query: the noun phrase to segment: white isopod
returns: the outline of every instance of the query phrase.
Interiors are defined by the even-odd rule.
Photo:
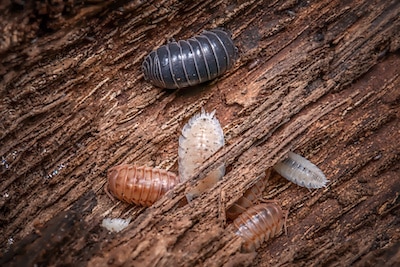
[[[290,151],[287,158],[280,162],[276,164],[273,168],[282,176],[288,180],[300,186],[308,188],[321,188],[326,186],[327,182],[329,182],[323,172],[315,165],[308,160],[301,156]]]
[[[195,171],[206,160],[222,147],[225,144],[223,131],[219,122],[215,116],[215,110],[210,113],[205,112],[203,108],[201,113],[195,114],[182,129],[182,133],[179,139],[178,157],[180,182],[186,181]],[[189,192],[186,196],[189,202],[203,192],[210,188],[224,176],[225,172],[225,164],[223,164],[216,169],[212,171],[204,178],[200,181],[198,185]]]
[[[102,222],[102,226],[111,232],[119,232],[126,228],[129,224],[131,219],[130,218],[126,219],[118,218],[104,218]]]

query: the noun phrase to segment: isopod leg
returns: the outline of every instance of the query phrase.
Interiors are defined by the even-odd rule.
[[[284,223],[285,235],[287,235],[287,223],[288,213],[290,212],[286,211],[282,211],[285,213]]]
[[[275,200],[261,198],[260,201],[260,202],[265,203],[272,203],[277,204],[279,203]]]
[[[267,182],[271,176],[271,172],[272,168],[268,168],[266,171],[265,181],[267,184]],[[274,200],[269,200],[265,199],[262,197],[259,202],[266,203],[272,203],[276,204],[278,203]]]
[[[108,182],[107,182],[104,187],[104,190],[105,192],[112,201],[115,201],[116,200],[114,196],[111,196],[113,195],[109,192],[108,187]]]

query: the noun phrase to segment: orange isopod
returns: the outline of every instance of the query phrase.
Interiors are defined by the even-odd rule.
[[[286,231],[286,223],[287,213],[283,211],[277,204],[271,201],[267,203],[263,203],[252,207],[235,219],[233,223],[236,229],[236,235],[243,237],[243,244],[242,249],[247,252],[254,251],[261,246],[263,242],[277,235],[281,232],[283,226],[285,225],[285,233]]]
[[[256,203],[258,203],[258,199],[262,198],[262,193],[266,185],[265,180],[266,182],[265,178],[264,178],[260,180],[245,192],[243,196],[236,201],[231,207],[230,206],[226,212],[227,219],[228,218],[232,220],[236,218],[245,211]]]
[[[141,166],[137,166],[129,164],[121,164],[113,167],[109,169],[107,175],[108,179],[108,183],[105,189],[106,193],[112,198],[112,195],[118,199],[127,203],[145,206],[150,206],[163,196],[166,192],[175,186],[179,181],[179,177],[173,173],[162,169]]]

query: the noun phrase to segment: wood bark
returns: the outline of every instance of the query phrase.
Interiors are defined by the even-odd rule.
[[[67,1],[58,9],[51,5],[25,5],[18,1],[0,3],[3,37],[0,48],[1,61],[0,70],[0,149],[1,165],[0,206],[1,266],[7,266],[247,266],[393,266],[400,263],[399,193],[400,189],[400,122],[399,118],[400,90],[400,2],[395,0],[324,1],[202,1],[171,1],[90,1],[86,3]],[[188,182],[180,184],[148,209],[110,200],[103,191],[107,169],[121,163],[155,166],[177,172],[177,155],[178,139],[182,125],[203,107],[208,111],[215,109],[225,133],[226,146],[204,163]],[[145,55],[171,38],[184,39],[215,27],[228,28],[241,54],[234,68],[217,80],[182,90],[163,90],[144,82],[140,65]],[[254,253],[241,253],[241,239],[235,236],[232,224],[224,218],[224,213],[245,191],[265,176],[265,172],[289,152],[294,150],[320,167],[330,181],[327,188],[310,191],[289,182],[275,173],[269,179],[263,195],[264,199],[275,199],[289,214],[287,224],[288,232],[266,242]],[[227,172],[223,180],[189,205],[181,205],[186,191],[200,178],[223,162],[227,164]],[[117,234],[110,233],[100,225],[104,217],[132,218],[128,228]]]

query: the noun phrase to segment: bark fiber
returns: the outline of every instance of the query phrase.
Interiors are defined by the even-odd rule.
[[[394,266],[400,264],[400,125],[400,2],[395,0],[323,1],[203,1],[195,4],[191,1],[59,1],[15,1],[0,2],[2,36],[0,40],[0,242],[0,266],[128,266]],[[214,110],[224,129],[226,144],[193,175],[193,180],[177,186],[151,207],[143,208],[111,200],[103,191],[107,170],[116,164],[129,163],[164,168],[177,173],[178,138],[182,127],[202,106],[208,111]],[[183,90],[166,90],[155,87],[144,81],[141,66],[144,56],[171,38],[184,39],[216,26],[230,30],[241,55],[232,70],[214,81]],[[264,199],[274,199],[289,213],[287,224],[288,232],[266,242],[254,253],[241,253],[241,240],[234,235],[232,223],[224,218],[225,211],[250,187],[265,176],[265,172],[289,151],[294,151],[316,164],[331,181],[326,188],[310,191],[289,182],[273,172],[263,193]],[[199,178],[223,162],[227,164],[227,172],[223,180],[189,205],[180,205],[187,191]],[[132,218],[128,228],[117,234],[110,233],[100,225],[104,217]]]

